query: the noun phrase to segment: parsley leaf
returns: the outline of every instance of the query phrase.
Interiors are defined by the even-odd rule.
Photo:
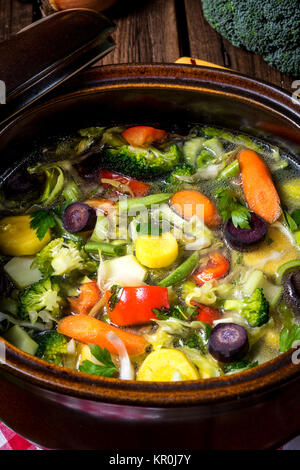
[[[296,222],[292,216],[286,211],[283,210],[283,216],[286,224],[290,231],[292,232],[296,231],[298,227]]]
[[[294,210],[291,214],[291,216],[297,225],[298,228],[300,225],[300,210],[298,209]]]
[[[163,307],[161,308],[156,308],[152,309],[153,312],[159,320],[166,320],[171,317],[186,321],[192,319],[196,316],[198,312],[196,307],[190,306],[188,306],[176,305],[170,308]]]
[[[249,209],[242,203],[232,191],[226,188],[219,188],[216,193],[217,200],[219,213],[222,217],[223,221],[229,220],[230,216],[235,227],[239,227],[243,229],[251,229],[249,222],[251,218],[251,214]]]
[[[258,361],[257,361],[250,363],[250,362],[246,360],[242,360],[240,361],[224,365],[223,368],[224,372],[226,373],[237,372],[255,367],[258,365]]]
[[[111,311],[115,308],[121,297],[123,290],[123,289],[121,286],[117,285],[113,285],[110,290],[111,295],[108,301],[109,310]]]
[[[53,216],[47,211],[43,209],[40,209],[30,214],[31,219],[30,226],[31,228],[36,230],[36,234],[39,240],[42,240],[46,234],[49,228],[51,228],[55,227],[56,223],[56,222]]]
[[[80,365],[79,370],[82,372],[88,373],[94,375],[105,377],[111,377],[117,370],[117,369],[111,358],[109,351],[105,348],[103,349],[98,346],[93,344],[88,344],[92,354],[102,365],[93,363],[92,361],[86,360]]]
[[[286,327],[283,328],[280,334],[280,352],[285,352],[291,348],[293,347],[293,343],[297,341],[300,341],[300,324],[296,324],[291,327],[291,330]]]

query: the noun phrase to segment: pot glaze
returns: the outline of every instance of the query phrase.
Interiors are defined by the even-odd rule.
[[[54,366],[23,353],[7,343],[6,364],[0,365],[0,418],[10,427],[30,440],[48,448],[65,449],[262,449],[275,447],[300,432],[300,366],[292,363],[290,351],[254,369],[228,376],[191,382],[161,383],[134,382],[94,377]],[[3,128],[0,133],[1,171],[4,176],[13,165],[17,165],[36,135],[45,136],[98,123],[106,125],[117,123],[157,123],[164,128],[183,127],[192,122],[209,123],[245,132],[279,144],[290,153],[294,162],[299,166],[300,120],[299,116],[300,106],[285,92],[272,86],[233,72],[209,68],[177,65],[122,65],[91,69],[69,81],[46,101],[26,111]]]

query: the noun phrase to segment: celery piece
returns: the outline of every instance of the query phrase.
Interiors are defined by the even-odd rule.
[[[221,172],[218,178],[218,180],[228,179],[231,178],[238,176],[240,172],[240,169],[238,160],[234,160],[234,161],[224,168]]]
[[[159,193],[140,198],[136,198],[128,199],[128,198],[120,200],[118,204],[119,212],[134,211],[139,211],[148,208],[152,205],[160,204],[168,201],[171,197],[173,193]]]
[[[9,329],[3,336],[9,342],[16,347],[29,354],[34,355],[38,349],[38,345],[28,334],[25,330],[18,325],[15,325]]]
[[[68,201],[72,202],[77,202],[81,197],[81,193],[78,187],[74,181],[69,181],[65,187],[63,191],[63,195],[67,202]]]
[[[37,267],[31,267],[35,257],[14,257],[4,266],[4,270],[14,282],[18,288],[22,289],[27,287],[32,284],[39,281],[42,277],[41,273]]]
[[[278,281],[279,282],[281,282],[282,279],[285,273],[286,273],[290,270],[300,268],[300,259],[296,259],[287,262],[281,265],[277,270],[275,274]]]

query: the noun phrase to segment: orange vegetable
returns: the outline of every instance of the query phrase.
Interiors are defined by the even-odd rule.
[[[68,300],[71,305],[71,309],[73,313],[80,314],[88,314],[92,307],[97,303],[100,298],[100,291],[96,281],[92,281],[81,285],[80,290],[80,295],[77,297],[69,297]]]
[[[98,345],[102,348],[107,348],[111,354],[118,354],[117,348],[106,338],[107,333],[112,332],[122,340],[126,348],[129,355],[139,355],[144,353],[147,343],[143,337],[126,331],[110,325],[91,316],[83,314],[66,316],[58,323],[57,330],[60,333],[86,344],[92,343]]]
[[[91,207],[97,210],[98,209],[102,211],[106,216],[112,211],[115,204],[114,202],[108,199],[100,198],[95,197],[95,198],[90,199],[85,201],[85,204],[89,205]]]
[[[183,190],[174,194],[171,199],[171,205],[173,209],[183,217],[188,220],[192,218],[195,215],[204,220],[204,223],[209,227],[213,228],[219,225],[221,221],[218,211],[216,207],[213,202],[204,195],[198,191],[194,190]]]
[[[228,272],[229,266],[229,262],[224,256],[217,252],[210,254],[208,262],[206,266],[202,267],[198,270],[196,272],[192,277],[195,282],[199,285],[203,285],[204,283],[224,276]]]
[[[249,150],[242,150],[238,157],[241,173],[244,193],[249,207],[257,214],[270,223],[274,222],[281,216],[280,200],[277,191],[273,182],[268,168],[256,152]]]
[[[127,142],[131,145],[135,147],[146,147],[150,146],[154,142],[160,142],[164,141],[167,137],[167,133],[166,131],[147,126],[136,126],[128,129],[123,132],[122,135]]]
[[[128,185],[135,197],[143,197],[147,195],[150,189],[150,185],[141,181],[136,180],[119,174],[106,169],[100,169],[99,180],[101,184],[103,179],[110,179],[119,182],[124,185]],[[108,183],[103,183],[103,187],[106,188],[110,186]]]

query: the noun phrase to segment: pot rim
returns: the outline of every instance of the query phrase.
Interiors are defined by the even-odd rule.
[[[299,377],[300,366],[292,363],[293,350],[289,350],[270,361],[240,373],[214,378],[172,383],[127,381],[116,379],[93,376],[50,364],[42,360],[25,353],[3,340],[6,348],[6,361],[0,367],[8,376],[13,376],[40,387],[67,395],[104,402],[142,406],[167,407],[214,404],[269,391],[291,383]],[[0,137],[12,126],[17,125],[30,114],[53,105],[62,100],[67,100],[77,95],[96,93],[112,89],[131,88],[166,88],[191,90],[215,94],[221,94],[231,98],[250,102],[258,107],[263,107],[280,116],[300,130],[300,104],[293,102],[288,93],[277,87],[236,72],[208,67],[177,64],[127,64],[91,68],[70,80],[60,89],[60,93],[55,97],[27,110],[15,117],[0,130]]]

